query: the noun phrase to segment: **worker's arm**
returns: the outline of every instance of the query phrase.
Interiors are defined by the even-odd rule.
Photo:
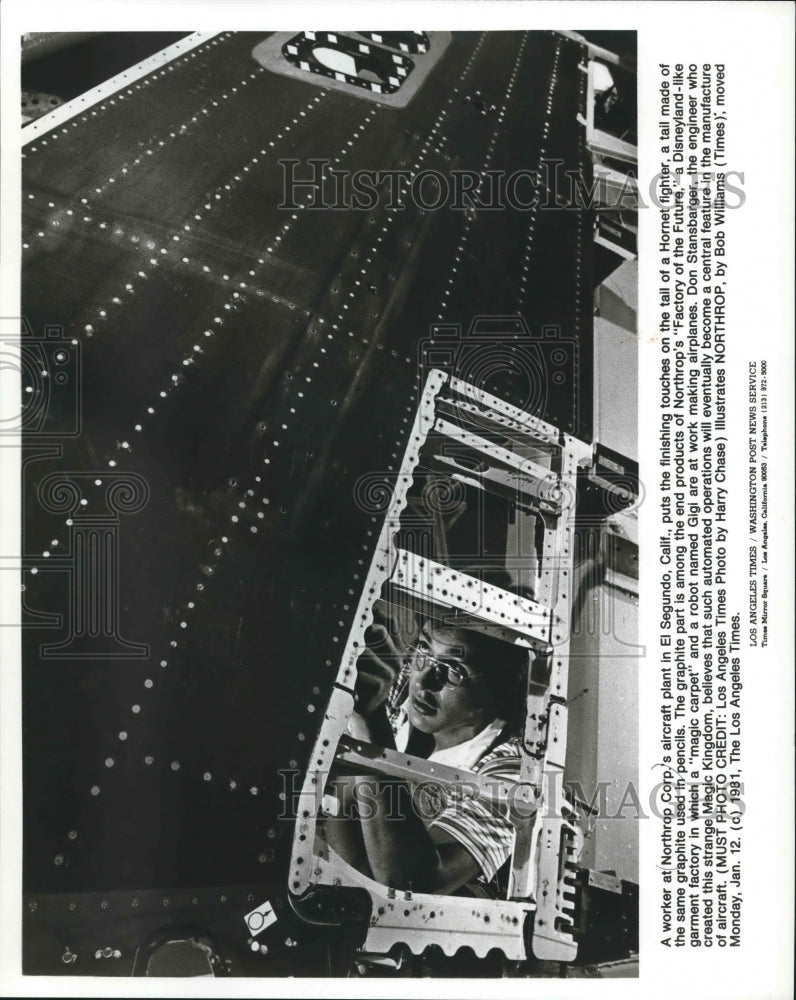
[[[479,865],[468,851],[448,834],[426,827],[421,817],[414,808],[409,784],[400,779],[367,775],[351,777],[349,788],[357,807],[363,848],[372,877],[381,883],[398,889],[447,894],[454,891],[480,873]],[[369,742],[375,742],[371,719],[354,712],[349,730],[354,737]]]

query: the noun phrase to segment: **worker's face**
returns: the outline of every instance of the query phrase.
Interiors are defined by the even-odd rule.
[[[438,736],[445,733],[447,743],[452,746],[470,738],[495,719],[496,713],[494,701],[487,681],[471,663],[471,655],[466,636],[459,630],[436,628],[427,623],[421,629],[412,663],[409,680],[409,691],[406,707],[409,723],[418,730]],[[450,681],[461,681],[454,686]]]

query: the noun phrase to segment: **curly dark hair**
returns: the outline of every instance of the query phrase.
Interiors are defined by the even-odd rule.
[[[498,717],[505,720],[512,733],[520,731],[524,722],[527,685],[531,653],[530,649],[512,643],[455,621],[427,619],[433,628],[459,635],[468,652],[467,663],[487,680],[494,699]]]

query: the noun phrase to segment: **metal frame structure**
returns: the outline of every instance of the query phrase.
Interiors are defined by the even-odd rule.
[[[477,388],[435,369],[427,378],[392,497],[337,672],[335,683],[316,741],[300,797],[289,876],[290,899],[298,913],[311,919],[309,905],[318,892],[333,892],[337,886],[365,889],[372,905],[364,949],[382,954],[400,941],[417,954],[433,943],[450,955],[465,943],[480,957],[496,946],[511,960],[527,959],[527,918],[533,915],[532,951],[539,960],[573,961],[578,950],[572,931],[573,863],[580,850],[581,833],[562,787],[567,738],[567,682],[577,473],[591,458],[590,446]],[[346,727],[353,709],[357,659],[366,646],[365,633],[384,588],[406,606],[437,606],[469,617],[468,625],[528,647],[534,664],[529,672],[520,782],[511,789],[507,783],[486,783],[475,775],[350,739]],[[498,805],[514,794],[526,802],[520,818],[509,813],[516,830],[507,900],[486,900],[400,891],[367,877],[338,857],[324,839],[321,806],[330,771],[336,760],[372,773],[433,782],[454,790],[463,782]],[[540,524],[543,540],[531,599],[400,548],[396,539],[422,449],[449,442],[481,457],[475,473],[469,465],[456,469],[455,450],[442,456],[454,479],[491,491],[511,483]],[[528,549],[513,558],[516,565],[534,560]]]

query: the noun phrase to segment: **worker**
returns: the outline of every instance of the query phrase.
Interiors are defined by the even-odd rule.
[[[528,650],[450,621],[427,619],[402,657],[383,624],[370,629],[368,648],[358,662],[355,708],[349,723],[349,734],[356,739],[404,752],[480,776],[491,781],[519,782],[521,756],[519,735],[524,713]],[[495,876],[504,866],[512,849],[514,828],[506,814],[476,788],[450,790],[423,780],[408,782],[392,777],[358,774],[335,776],[328,786],[326,830],[329,843],[343,859],[379,882],[398,889],[447,894],[457,892],[486,895],[496,894]]]

